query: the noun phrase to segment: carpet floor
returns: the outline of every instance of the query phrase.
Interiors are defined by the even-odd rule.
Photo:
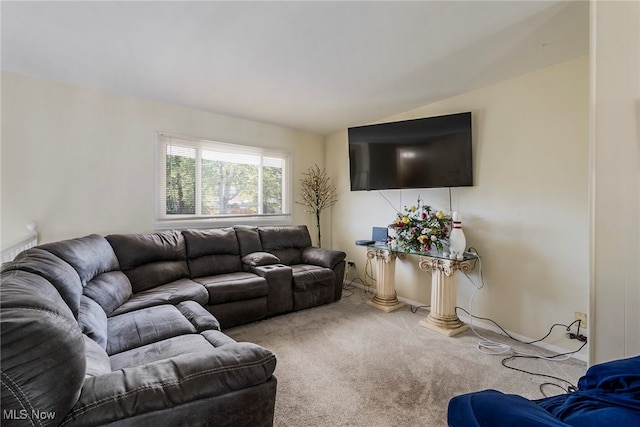
[[[276,376],[278,380],[274,425],[286,427],[319,426],[446,426],[447,403],[454,395],[490,388],[534,399],[542,398],[541,384],[550,382],[567,389],[567,382],[504,368],[500,362],[510,354],[498,356],[481,353],[477,348],[479,338],[470,329],[454,337],[446,337],[419,325],[419,321],[427,316],[428,310],[421,309],[414,313],[410,305],[389,314],[366,305],[367,296],[358,288],[343,294],[343,298],[335,303],[300,311],[229,329],[224,331],[236,340],[254,342],[272,350],[277,356]],[[560,378],[574,385],[587,369],[585,362],[574,359],[551,361],[539,359],[517,359],[507,362],[512,366],[528,371]],[[508,344],[520,351],[544,355],[552,354],[538,347],[521,344],[489,331],[477,329],[484,337]],[[547,396],[562,393],[562,388],[543,384],[542,389]]]

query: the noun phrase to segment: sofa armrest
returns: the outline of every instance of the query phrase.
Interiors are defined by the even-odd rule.
[[[62,425],[101,425],[136,416],[141,414],[170,408],[207,398],[226,394],[266,382],[271,378],[276,365],[275,355],[263,347],[249,343],[231,343],[210,351],[187,354],[132,368],[126,368],[103,375],[87,378],[84,384],[78,401],[64,421]]]
[[[268,284],[267,301],[267,315],[270,316],[287,312],[293,311],[292,268],[282,264],[272,264],[274,265],[255,266],[245,266],[245,271],[255,274],[266,279]]]
[[[301,262],[305,264],[311,264],[332,269],[347,257],[345,252],[322,248],[315,247],[311,247],[308,247],[302,250],[301,257]]]

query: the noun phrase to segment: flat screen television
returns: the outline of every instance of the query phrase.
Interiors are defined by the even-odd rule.
[[[472,112],[463,113],[348,128],[348,137],[350,168],[351,191],[394,189],[473,186],[472,155]]]

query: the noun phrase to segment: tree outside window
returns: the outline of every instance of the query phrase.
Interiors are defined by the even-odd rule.
[[[165,220],[178,217],[211,218],[243,216],[289,215],[287,185],[289,163],[287,153],[263,153],[259,150],[251,150],[239,145],[236,151],[230,144],[197,141],[193,142],[184,139],[170,138],[160,136],[159,154],[164,158],[159,176],[163,176],[163,184],[158,190],[159,218]]]

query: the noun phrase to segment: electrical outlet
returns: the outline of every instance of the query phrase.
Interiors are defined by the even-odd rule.
[[[583,329],[587,329],[587,314],[585,313],[579,312],[575,312],[575,320],[580,320],[580,328]]]

